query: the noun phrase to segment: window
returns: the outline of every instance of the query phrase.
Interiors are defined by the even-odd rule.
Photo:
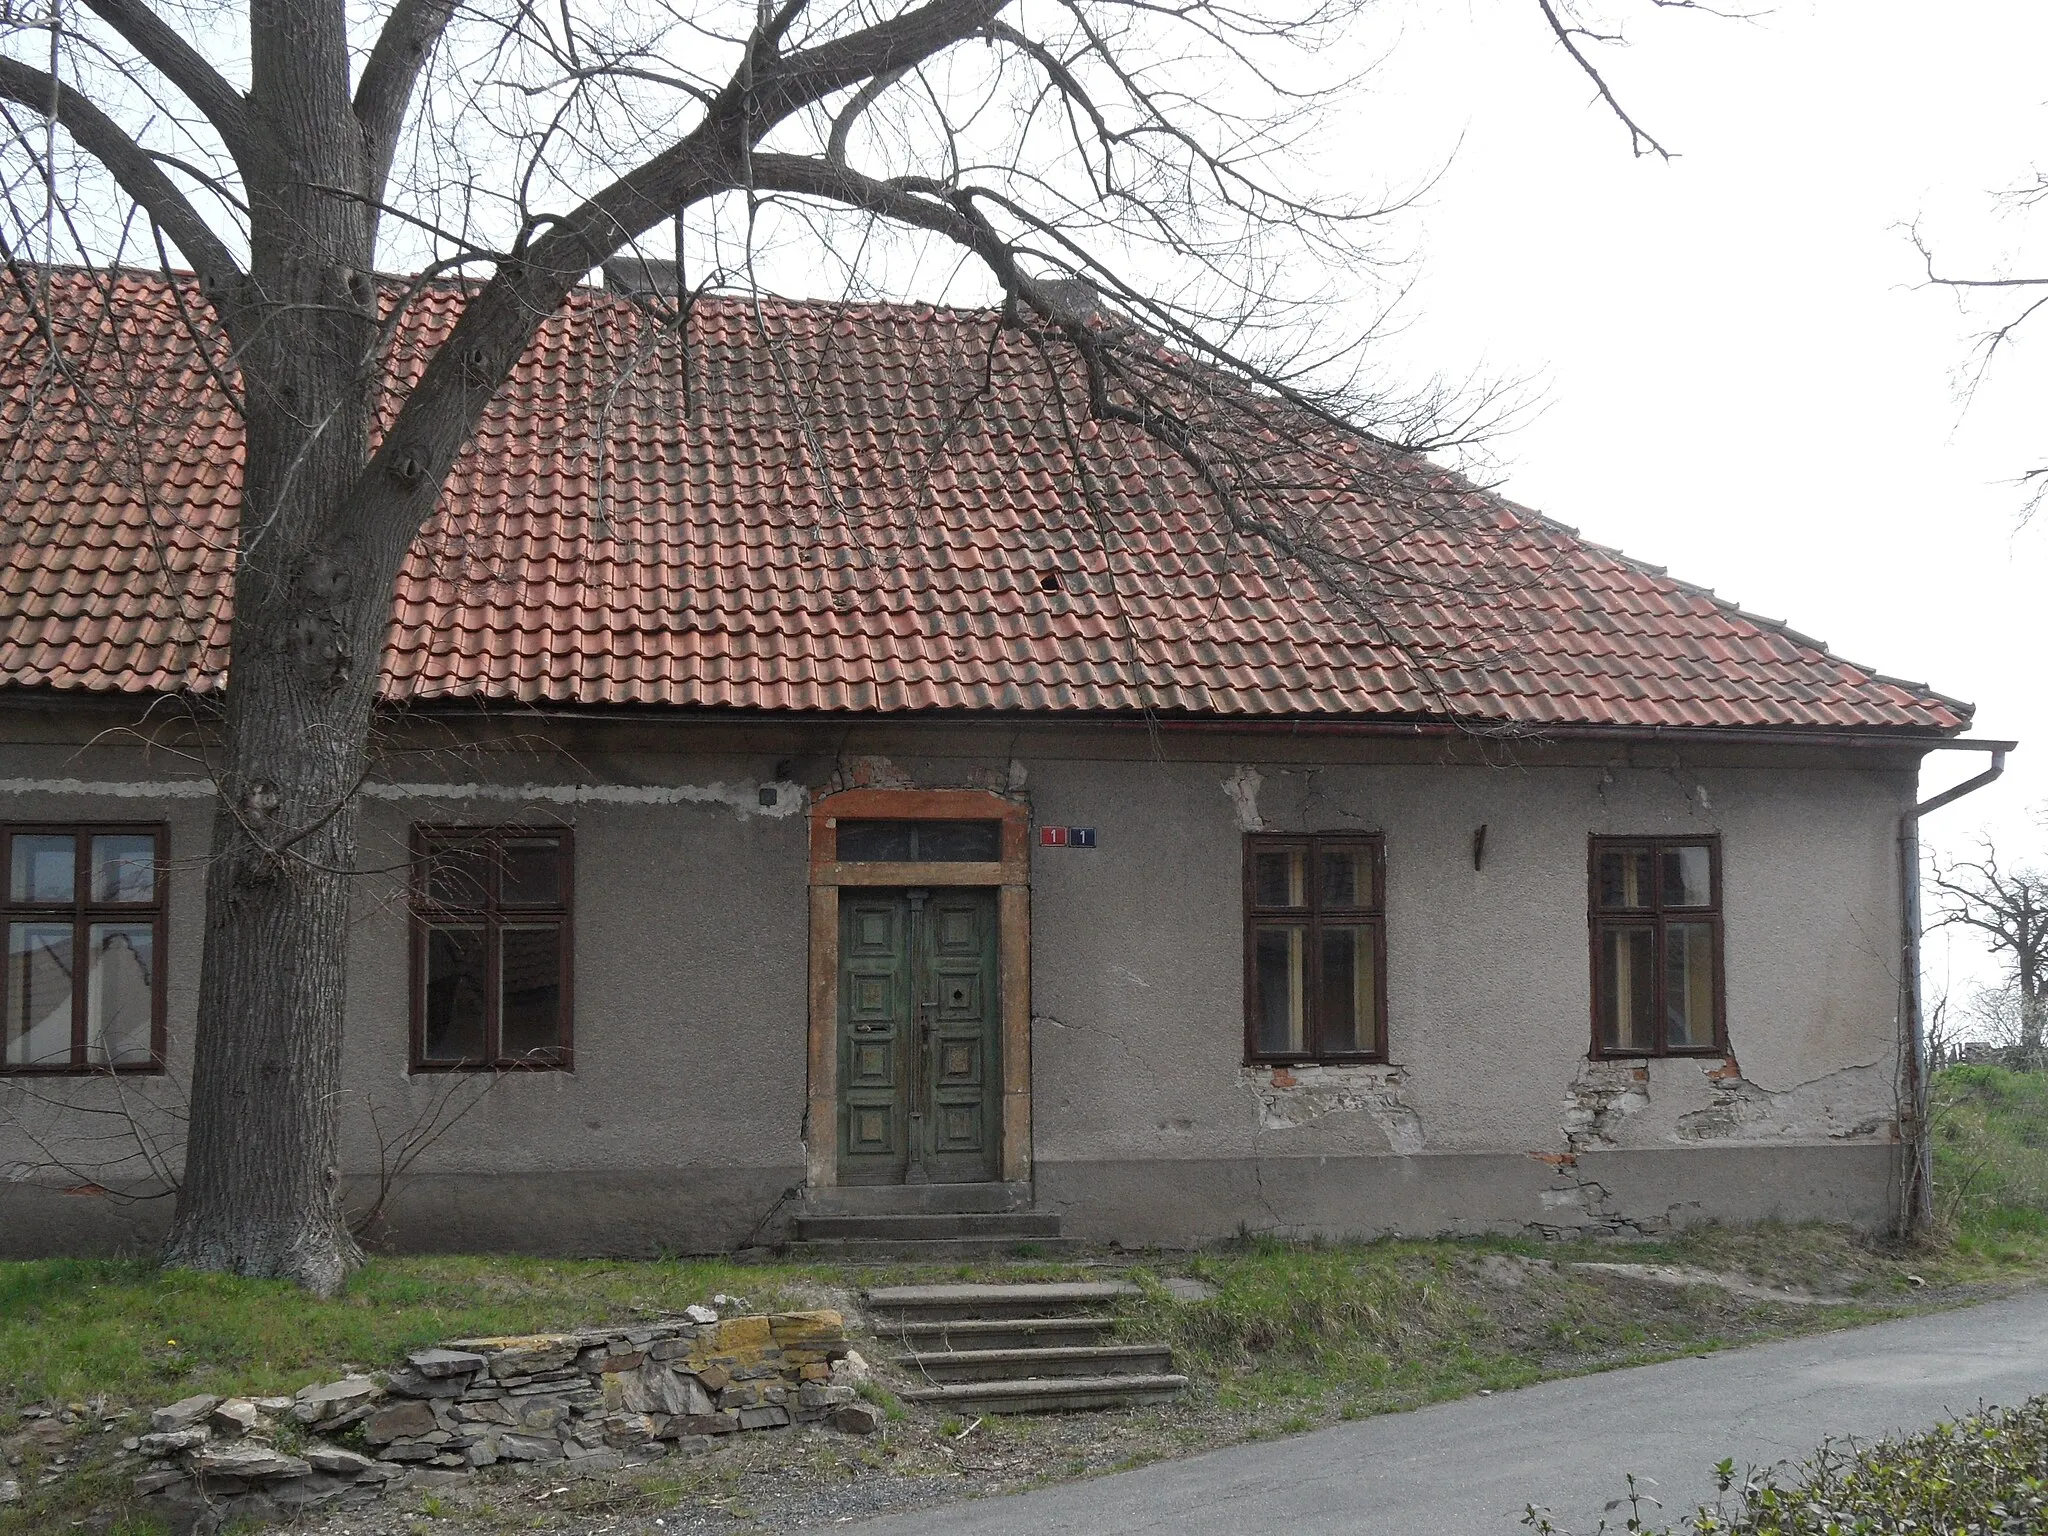
[[[159,825],[66,825],[0,827],[6,875],[5,923],[7,935],[4,1023],[0,1023],[0,1072],[161,1071],[164,1024],[163,951],[166,829]]]
[[[997,862],[1001,860],[1001,821],[991,820],[847,820],[837,823],[837,858],[842,862]]]
[[[413,1069],[420,1070],[571,1066],[571,839],[568,831],[518,827],[489,829],[416,828],[413,864]]]
[[[1721,1005],[1721,903],[1719,841],[1713,838],[1597,838],[1592,839],[1590,881],[1595,1055],[1719,1054],[1725,1044]]]
[[[1349,835],[1287,837],[1252,835],[1245,843],[1246,951],[1246,1056],[1254,1062],[1342,1062],[1384,1058],[1383,848],[1378,838]]]

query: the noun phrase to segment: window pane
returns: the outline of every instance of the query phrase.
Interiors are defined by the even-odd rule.
[[[1666,928],[1666,1011],[1667,1043],[1671,1048],[1712,1047],[1715,1039],[1713,1003],[1713,925],[1706,923],[1671,923]]]
[[[1000,859],[1001,823],[996,821],[926,821],[914,826],[915,856],[920,861],[958,862],[995,862]]]
[[[1377,1037],[1373,930],[1366,926],[1330,925],[1321,929],[1321,991],[1318,1016],[1319,1054],[1369,1052],[1375,1048]]]
[[[1648,848],[1607,848],[1601,850],[1598,859],[1599,905],[1603,908],[1633,908],[1650,906],[1652,899],[1652,863]]]
[[[427,854],[426,894],[431,901],[444,906],[478,908],[487,904],[489,898],[492,856],[489,846],[481,842],[432,845]]]
[[[1373,904],[1372,863],[1369,851],[1362,848],[1326,849],[1320,852],[1320,903],[1325,909],[1346,908],[1370,908]]]
[[[1306,905],[1305,872],[1306,862],[1305,849],[1283,849],[1257,852],[1254,863],[1254,902],[1259,907],[1301,907]]]
[[[507,926],[500,930],[501,981],[500,1008],[501,1056],[515,1060],[535,1053],[553,1053],[561,1046],[561,932],[554,926]]]
[[[906,821],[842,820],[837,827],[837,858],[845,862],[908,862],[914,858],[914,823]]]
[[[1301,1053],[1305,1048],[1305,929],[1299,927],[1257,926],[1254,939],[1257,983],[1256,1030],[1258,1052],[1266,1054]]]
[[[1655,1049],[1655,993],[1654,932],[1651,928],[1610,926],[1602,928],[1599,939],[1600,1040],[1604,1049],[1620,1051],[1650,1051]]]
[[[510,906],[560,905],[563,897],[561,842],[556,836],[506,838],[501,844],[501,903]]]
[[[154,899],[156,840],[150,833],[95,834],[91,844],[91,900],[96,903],[150,902]]]
[[[76,838],[68,834],[17,834],[12,841],[10,896],[15,901],[62,903],[72,903],[75,893]]]
[[[73,931],[71,924],[17,922],[8,924],[6,1015],[0,1034],[4,1034],[6,1066],[62,1066],[71,1063],[72,997],[71,991]]]
[[[1662,900],[1665,906],[1706,907],[1712,904],[1710,849],[1705,846],[1679,846],[1663,850],[1663,876]]]
[[[89,971],[87,983],[86,1058],[94,1066],[147,1063],[151,1058],[151,1024],[154,966],[152,926],[146,924],[96,923],[89,926]]]
[[[485,931],[481,928],[432,927],[427,931],[427,965],[423,1054],[426,1059],[438,1061],[477,1060],[485,1056],[485,1012],[487,996]]]

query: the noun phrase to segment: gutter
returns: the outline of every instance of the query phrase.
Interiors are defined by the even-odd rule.
[[[1916,805],[1901,815],[1898,835],[1902,898],[1901,1013],[1908,1046],[1902,1097],[1910,1107],[1911,1169],[1902,1192],[1899,1226],[1903,1236],[1930,1231],[1934,1217],[1931,1137],[1928,1133],[1929,1077],[1921,957],[1923,931],[1920,871],[1919,819],[1995,781],[2004,773],[2007,753],[2018,745],[2012,742],[1957,742],[1941,745],[1989,751],[1992,758],[1988,769]]]

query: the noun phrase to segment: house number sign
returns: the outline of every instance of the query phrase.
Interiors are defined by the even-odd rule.
[[[1096,848],[1097,844],[1096,829],[1092,827],[1048,826],[1040,826],[1039,844],[1044,847]]]

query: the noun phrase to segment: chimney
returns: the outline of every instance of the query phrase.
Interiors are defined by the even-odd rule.
[[[619,256],[605,262],[602,268],[605,286],[608,291],[634,297],[675,299],[677,293],[679,273],[677,262],[630,256]]]

